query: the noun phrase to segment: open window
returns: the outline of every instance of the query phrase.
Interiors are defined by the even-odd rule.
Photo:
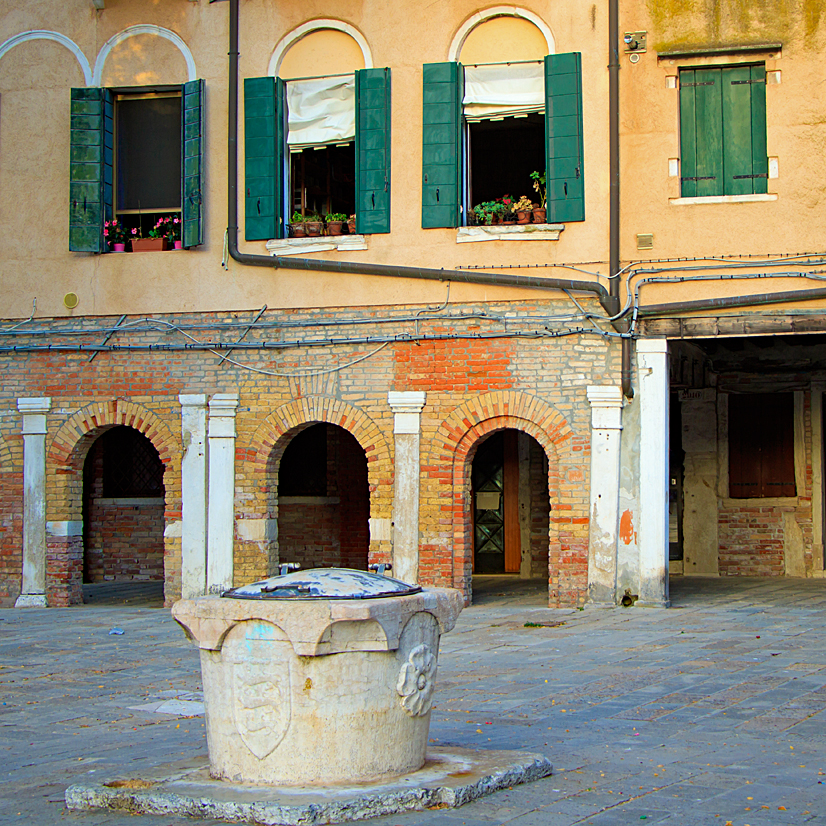
[[[580,53],[547,55],[541,64],[533,62],[464,66],[457,62],[425,64],[423,78],[423,184],[422,227],[456,227],[468,223],[469,210],[476,204],[510,195],[518,197],[531,191],[531,171],[545,175],[547,192],[547,222],[584,221],[584,183],[581,72]]]
[[[359,69],[352,74],[290,80],[275,77],[247,78],[244,85],[245,125],[245,240],[267,240],[286,237],[287,224],[296,212],[304,217],[329,214],[356,215],[356,232],[361,234],[390,232],[390,69]]]
[[[108,249],[104,235],[104,223],[116,217],[129,229],[138,228],[145,237],[160,215],[178,215],[181,221],[183,247],[191,247],[203,243],[202,198],[203,109],[204,84],[201,79],[181,85],[135,89],[75,88],[71,94],[70,218],[69,247],[71,251],[104,252]]]

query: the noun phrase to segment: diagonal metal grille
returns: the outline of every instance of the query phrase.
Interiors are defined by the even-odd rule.
[[[148,438],[132,428],[119,425],[101,436],[103,455],[103,496],[108,497],[149,497],[162,496],[164,492],[163,479],[164,468],[157,451]]]

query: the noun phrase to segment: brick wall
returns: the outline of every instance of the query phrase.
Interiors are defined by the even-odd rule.
[[[531,440],[529,460],[530,496],[530,528],[531,566],[532,576],[545,576],[548,569],[548,548],[550,505],[548,490],[548,464],[547,457],[538,442]]]
[[[335,338],[402,337],[388,342],[237,350],[232,358],[261,372],[244,371],[206,351],[152,352],[100,352],[91,365],[86,353],[54,352],[0,354],[5,381],[0,391],[0,438],[9,439],[20,431],[15,398],[26,395],[52,395],[53,403],[47,419],[47,519],[82,520],[82,468],[87,452],[103,428],[119,423],[138,428],[156,445],[165,467],[164,552],[167,602],[180,594],[180,480],[181,445],[179,393],[239,393],[240,399],[236,423],[236,520],[281,520],[281,539],[236,539],[234,567],[236,585],[269,575],[285,552],[295,516],[279,509],[273,470],[291,437],[309,422],[327,422],[349,431],[366,457],[366,485],[370,503],[347,500],[364,487],[365,474],[344,453],[348,484],[337,489],[343,510],[355,519],[343,531],[354,546],[340,545],[342,561],[355,567],[355,547],[363,555],[367,515],[378,522],[393,519],[393,414],[387,402],[388,390],[424,389],[428,396],[422,415],[422,465],[420,511],[420,570],[423,583],[460,587],[470,594],[470,466],[478,439],[495,430],[512,427],[534,436],[548,460],[547,482],[551,515],[543,549],[542,525],[531,526],[537,555],[549,554],[551,604],[578,604],[584,600],[587,583],[588,505],[590,410],[585,394],[586,385],[619,382],[619,347],[603,339],[578,335],[550,340],[535,338],[536,329],[553,329],[555,321],[536,319],[570,312],[570,303],[533,301],[450,305],[438,319],[416,318],[421,306],[265,312],[262,321],[308,326],[254,330],[247,339],[321,339],[333,333],[319,324],[336,321]],[[254,314],[215,313],[161,317],[177,325],[197,325],[187,332],[201,340],[236,342]],[[169,345],[186,340],[174,331],[137,326],[116,334],[110,344]],[[114,324],[116,319],[38,321],[40,328]],[[369,547],[371,562],[391,558],[390,540],[372,538]],[[60,341],[100,344],[102,336],[95,329],[81,338],[61,336]],[[0,587],[11,593],[20,573],[16,561]],[[417,331],[422,335],[450,335],[453,340],[410,342]],[[20,547],[19,524],[12,515],[13,546]],[[22,471],[22,451],[15,455],[13,473]],[[66,600],[76,593],[65,583]],[[506,330],[532,337],[507,337]],[[585,299],[587,309],[599,308]]]

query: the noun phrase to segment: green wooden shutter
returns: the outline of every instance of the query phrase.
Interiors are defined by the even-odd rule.
[[[547,220],[552,223],[585,220],[581,53],[566,53],[545,56],[545,108],[546,154]]]
[[[356,232],[361,233],[388,233],[390,229],[390,147],[391,125],[391,77],[389,68],[356,70]]]
[[[282,79],[273,77],[245,78],[244,85],[245,161],[244,191],[245,195],[245,240],[266,240],[285,237],[285,201],[286,171],[285,167],[287,127],[286,85]]]
[[[766,139],[765,67],[761,65],[742,65],[721,70],[723,143],[724,194],[731,195],[763,193],[767,192],[768,165]]]
[[[721,68],[686,70],[680,72],[681,184],[681,193],[683,197],[711,196],[724,194],[723,161],[722,94]]]
[[[103,236],[103,223],[112,217],[113,100],[111,91],[100,88],[72,88],[71,93],[70,183],[69,247],[70,251],[104,252],[108,249]]]
[[[462,82],[463,74],[461,65],[455,62],[424,64],[423,71],[423,145],[422,228],[459,227],[461,203],[461,118]]]
[[[183,228],[182,238],[184,248],[192,247],[203,243],[203,155],[204,123],[204,80],[196,80],[183,84],[182,89],[182,201],[181,205]]]

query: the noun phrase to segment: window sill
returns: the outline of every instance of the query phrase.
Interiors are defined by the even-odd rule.
[[[683,205],[718,204],[731,203],[739,203],[762,202],[776,201],[778,198],[777,194],[753,194],[749,195],[709,196],[669,198],[669,203],[676,206]]]
[[[502,241],[526,241],[530,240],[543,241],[557,241],[565,228],[565,224],[519,224],[503,225],[491,225],[459,227],[457,235],[457,243],[504,240]]]
[[[268,241],[266,245],[267,251],[274,256],[301,255],[305,254],[332,251],[367,250],[366,236],[357,234],[356,235],[324,236],[305,238],[296,238],[276,239]]]
[[[724,509],[753,508],[766,508],[785,507],[794,508],[798,507],[799,501],[799,497],[767,497],[765,498],[723,498],[722,505]]]

